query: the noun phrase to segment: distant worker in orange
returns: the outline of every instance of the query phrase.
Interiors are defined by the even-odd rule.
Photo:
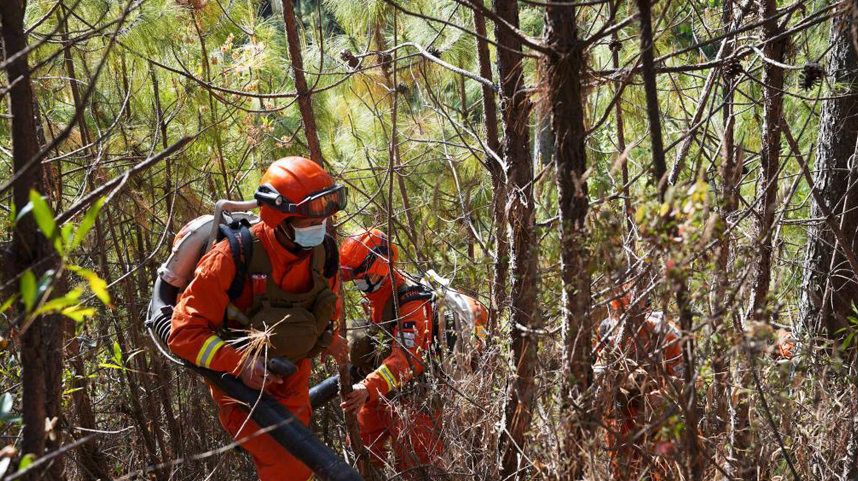
[[[321,352],[329,353],[344,361],[348,351],[346,342],[337,335],[340,304],[335,294],[339,286],[337,245],[325,232],[328,219],[346,206],[346,189],[333,183],[332,178],[317,164],[302,157],[288,157],[274,162],[263,176],[255,197],[259,203],[261,221],[249,228],[250,239],[243,239],[253,244],[250,259],[235,255],[227,240],[221,241],[199,261],[192,281],[181,295],[172,318],[172,329],[168,343],[173,352],[198,366],[236,375],[252,389],[264,389],[305,424],[309,423],[311,412],[308,390],[311,358]],[[215,387],[210,391],[220,410],[220,422],[235,439],[249,438],[240,445],[251,453],[261,481],[305,481],[312,478],[311,470],[289,454],[266,434],[254,435],[259,429],[246,410]],[[237,336],[236,330],[247,330],[268,331],[269,342],[268,355],[288,358],[297,365],[297,373],[284,378],[267,371],[262,359],[244,355],[228,341]],[[241,292],[233,292],[235,278],[243,279]]]
[[[635,438],[652,422],[659,422],[656,413],[665,408],[665,397],[671,391],[667,383],[681,383],[684,375],[684,366],[678,328],[666,319],[664,313],[651,310],[648,300],[642,299],[634,306],[630,306],[632,299],[631,285],[625,285],[621,294],[609,304],[609,315],[599,326],[599,339],[596,351],[598,357],[595,369],[597,375],[609,370],[618,374],[613,409],[607,413],[605,421],[608,428],[608,447],[611,457],[611,471],[614,479],[638,479],[647,468],[651,480],[669,479],[667,463],[657,457],[672,452],[672,444],[660,439],[658,426]],[[650,457],[651,462],[646,462],[646,457]]]
[[[373,229],[347,238],[341,245],[340,253],[341,273],[344,281],[352,281],[368,302],[370,322],[364,322],[350,330],[351,361],[365,377],[353,386],[353,390],[340,404],[346,411],[356,411],[363,443],[371,451],[374,463],[381,464],[387,459],[388,443],[392,444],[396,470],[408,477],[416,476],[436,462],[443,449],[440,433],[441,427],[440,408],[425,400],[431,396],[417,396],[412,392],[414,381],[426,371],[434,335],[432,293],[426,287],[409,281],[393,267],[398,253],[383,232]],[[393,406],[394,398],[408,418],[406,423]],[[393,295],[394,291],[398,294],[395,304]]]

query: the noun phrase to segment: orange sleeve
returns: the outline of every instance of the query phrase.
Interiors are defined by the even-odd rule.
[[[241,356],[232,346],[228,345],[218,336],[217,331],[223,324],[224,313],[230,301],[227,292],[232,282],[236,270],[227,241],[222,241],[201,259],[196,268],[194,279],[180,296],[172,317],[172,327],[168,342],[169,347],[174,353],[196,365],[221,372],[235,372],[239,366]]]
[[[430,349],[432,335],[428,301],[422,300],[417,300],[406,303],[399,310],[404,313],[398,327],[394,328],[394,335],[392,351],[379,368],[369,374],[363,382],[369,393],[369,402],[373,401],[406,383],[424,371],[424,362],[422,354]]]

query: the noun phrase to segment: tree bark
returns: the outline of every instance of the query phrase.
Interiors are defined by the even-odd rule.
[[[520,450],[525,449],[525,436],[530,424],[535,400],[534,375],[536,366],[538,342],[529,330],[539,324],[536,301],[537,297],[537,253],[533,188],[533,162],[529,152],[528,118],[531,107],[525,86],[522,65],[522,41],[509,31],[495,24],[495,35],[499,46],[497,54],[498,69],[501,86],[501,108],[504,136],[501,146],[502,157],[507,164],[508,186],[507,211],[511,277],[509,314],[510,328],[510,343],[516,371],[512,381],[505,409],[505,426],[507,435],[502,441],[502,478],[515,478],[521,466]],[[517,28],[519,24],[518,5],[516,0],[494,0],[494,9],[497,16]]]
[[[734,143],[734,135],[735,117],[733,111],[733,91],[736,78],[722,74],[722,89],[724,106],[722,112],[722,119],[724,127],[724,134],[722,152],[722,169],[723,184],[721,196],[723,200],[721,211],[721,222],[726,223],[738,207],[738,187],[741,170],[737,165]],[[716,348],[712,361],[714,376],[713,382],[715,410],[710,414],[712,434],[720,434],[725,432],[728,413],[730,358],[727,349]],[[718,312],[713,313],[715,318],[714,329],[719,330],[729,329],[728,310],[722,304],[722,300],[727,298],[727,291],[730,285],[730,252],[732,245],[731,234],[724,233],[719,240],[717,265],[718,269],[716,291],[713,301]],[[723,5],[723,24],[725,29],[730,29],[733,22],[733,0],[726,0]],[[729,58],[733,51],[733,44],[728,42],[725,47],[724,57]]]
[[[45,327],[38,318],[23,334],[19,340],[22,369],[22,410],[23,426],[21,444],[21,453],[40,457],[44,454],[46,443],[45,427],[46,407],[46,360],[44,332]],[[27,53],[22,54],[6,66],[8,82],[12,86],[8,95],[11,118],[11,130],[13,169],[15,173],[21,172],[39,152],[33,97]],[[45,242],[40,240],[34,217],[28,214],[15,224],[10,248],[6,255],[4,279],[16,279],[25,269],[32,269],[37,277],[47,269],[43,262],[48,255]],[[10,58],[27,48],[27,40],[24,31],[24,18],[26,3],[22,0],[0,2],[0,18],[5,58]],[[13,200],[17,211],[21,212],[28,203],[30,190],[39,186],[43,168],[37,167],[19,177],[13,188]],[[42,478],[45,469],[34,469],[23,479],[34,480]],[[8,296],[17,291],[18,283],[11,281]]]
[[[758,263],[756,267],[750,306],[752,316],[762,319],[768,317],[761,310],[765,308],[770,284],[772,252],[771,235],[777,203],[777,178],[781,145],[781,127],[783,95],[781,91],[784,79],[783,71],[781,67],[765,62],[762,81],[765,86],[763,101],[764,106],[763,133],[761,149],[761,165],[759,183],[763,195],[757,229],[757,240],[759,251]],[[766,57],[777,62],[783,62],[784,40],[768,41],[763,51]],[[763,24],[764,42],[780,33],[776,19]],[[776,12],[776,0],[765,0],[762,4],[761,17],[773,16]]]
[[[636,0],[640,12],[642,72],[646,98],[647,112],[650,128],[652,164],[653,175],[659,192],[659,200],[663,201],[667,189],[665,156],[664,152],[662,134],[660,126],[660,115],[657,93],[656,74],[654,64],[654,47],[651,14],[651,0]]]
[[[777,181],[781,148],[781,131],[784,73],[782,68],[769,62],[764,62],[762,79],[764,115],[762,129],[761,162],[758,184],[762,196],[756,230],[757,261],[754,268],[748,315],[755,320],[767,323],[769,316],[767,308],[772,266],[772,240],[778,189]],[[746,392],[740,392],[737,397],[738,403],[735,407],[733,433],[733,457],[736,461],[734,475],[740,479],[747,480],[755,479],[755,473],[758,465],[755,452],[753,431],[750,425],[750,407]],[[777,18],[762,24],[765,57],[776,62],[784,62],[785,39],[770,41],[780,33]],[[752,362],[741,362],[738,367],[739,384],[744,387],[751,386]],[[765,0],[761,2],[760,17],[767,18],[774,16],[777,10],[776,0]]]
[[[800,329],[812,337],[841,338],[839,330],[848,326],[847,316],[854,315],[852,300],[858,298],[858,286],[843,253],[847,249],[858,250],[858,195],[846,195],[856,178],[856,163],[853,156],[858,138],[858,97],[841,94],[858,92],[858,55],[853,47],[849,15],[833,18],[830,35],[832,48],[828,56],[828,77],[846,90],[824,101],[819,120],[818,149],[813,174],[814,184],[821,194],[826,206],[839,217],[835,220],[847,234],[849,245],[845,246],[836,241],[833,232],[822,223],[811,225],[808,231],[808,244],[800,305]],[[811,204],[810,218],[824,217],[820,204],[814,200]]]
[[[705,462],[703,448],[698,435],[698,423],[696,393],[694,386],[695,370],[693,317],[689,301],[686,274],[682,266],[684,259],[674,257],[678,252],[669,252],[665,264],[665,272],[670,279],[670,283],[680,314],[680,326],[683,333],[682,355],[685,366],[684,382],[687,388],[682,390],[679,397],[680,407],[684,415],[686,428],[684,439],[685,469],[687,478],[696,481],[702,479]],[[664,202],[668,184],[661,128],[654,61],[654,40],[652,28],[650,0],[636,0],[640,11],[641,37],[642,73],[646,95],[647,111],[650,129],[653,177],[657,184],[659,201]],[[673,225],[672,214],[663,215],[662,221],[667,225]],[[669,228],[671,238],[677,235],[675,224]],[[632,326],[632,332],[637,332],[637,328]],[[685,255],[684,251],[677,254]]]
[[[46,433],[46,452],[59,449],[63,441],[63,434],[67,426],[65,419],[62,415],[63,354],[64,334],[62,327],[65,317],[60,314],[51,314],[43,317],[40,321],[45,352],[45,374],[46,396],[45,402],[46,420],[53,420],[53,429]],[[41,111],[37,100],[34,95],[33,106],[36,128],[37,145],[41,151],[47,143],[42,122]],[[62,481],[66,479],[64,471],[65,465],[63,457],[59,456],[50,462],[46,475],[57,481]],[[46,197],[55,212],[60,212],[62,207],[62,182],[57,182],[56,191],[45,190]],[[64,292],[68,289],[65,277],[55,279],[55,291]],[[53,178],[52,169],[45,169],[41,185],[52,185]],[[57,164],[56,171],[60,170]],[[59,177],[61,173],[57,172]]]
[[[623,216],[626,220],[627,231],[624,242],[628,247],[628,251],[635,252],[635,227],[630,195],[628,171],[628,159],[622,163],[622,169],[621,173],[622,181],[623,203]],[[622,99],[618,98],[615,104],[616,132],[617,147],[618,155],[623,155],[626,149],[624,118],[622,104]],[[611,42],[610,47],[612,54],[612,65],[615,70],[620,69],[620,62],[619,53],[621,46],[618,34],[614,32],[611,37]],[[615,95],[621,96],[622,88],[622,82],[617,80]],[[612,2],[611,5],[612,12],[610,17],[615,18],[618,5]],[[631,266],[634,262],[627,253],[628,265]]]
[[[506,300],[506,290],[509,262],[509,246],[505,231],[507,226],[505,209],[506,193],[506,173],[502,164],[494,157],[501,154],[498,133],[498,123],[495,93],[488,85],[482,85],[482,98],[486,136],[486,146],[492,152],[485,157],[491,179],[493,196],[492,201],[492,213],[495,230],[495,251],[496,257],[491,286],[491,303],[489,315],[488,331],[493,335],[497,334],[498,315],[503,310]],[[487,35],[485,16],[477,9],[473,9],[475,32],[480,36],[476,41],[480,76],[487,79],[493,79],[488,42],[484,39]]]
[[[73,373],[71,377],[72,399],[80,426],[87,429],[96,429],[96,420],[89,394],[89,380],[80,348],[80,340],[74,336],[74,323],[70,318],[66,323],[66,328],[71,339],[68,350],[68,357],[71,361]],[[80,451],[80,470],[82,479],[89,481],[105,480],[112,479],[103,453],[94,439],[81,446]],[[72,436],[78,438],[84,436],[76,436],[72,432]]]
[[[299,107],[305,130],[305,134],[311,160],[323,166],[323,159],[308,87],[305,79],[300,39],[298,33],[293,5],[291,0],[282,0],[283,12],[286,33],[292,70],[294,75]]]
[[[588,192],[584,175],[587,164],[585,147],[586,133],[582,77],[585,66],[583,53],[584,43],[578,36],[574,7],[550,6],[546,8],[545,43],[552,48],[552,53],[542,57],[548,84],[548,97],[554,133],[554,161],[556,169],[556,181],[559,195],[561,276],[563,287],[562,296],[563,380],[561,398],[563,426],[563,449],[566,465],[562,470],[562,479],[576,480],[584,478],[584,456],[578,451],[590,430],[586,403],[583,413],[576,413],[574,406],[581,401],[592,381],[591,348],[592,328],[589,309],[590,299],[589,255],[584,247],[587,235],[585,220],[588,209]]]

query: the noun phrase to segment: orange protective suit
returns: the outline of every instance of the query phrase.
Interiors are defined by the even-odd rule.
[[[396,389],[401,389],[403,385],[424,372],[425,356],[432,346],[432,311],[430,303],[424,300],[414,300],[399,306],[400,318],[398,326],[391,329],[394,337],[391,353],[383,362],[381,366],[367,376],[363,382],[369,393],[369,399],[359,412],[358,417],[363,443],[373,453],[373,462],[380,463],[387,458],[388,440],[393,446],[396,471],[407,472],[414,467],[433,464],[444,450],[440,437],[441,424],[440,411],[436,411],[430,406],[418,406],[426,399],[414,399],[406,394],[395,407],[384,396]],[[371,320],[377,324],[382,322],[384,308],[392,296],[389,276],[376,291],[366,295],[371,313]],[[398,273],[394,272],[398,290],[405,281]],[[396,410],[400,409],[406,413],[407,424]]]
[[[649,418],[647,411],[652,410],[654,403],[658,404],[668,381],[663,375],[681,379],[684,375],[684,366],[680,341],[680,331],[659,312],[649,312],[636,334],[628,335],[627,346],[618,346],[625,352],[626,356],[647,371],[647,375],[656,381],[646,383],[644,391],[628,398],[616,399],[615,408],[606,417],[608,448],[610,452],[612,476],[616,479],[637,479],[646,465],[641,449],[652,454],[666,454],[672,445],[658,441],[658,430],[639,438],[632,439],[643,426],[639,424],[639,418]],[[620,332],[617,316],[605,319],[600,326],[597,371],[606,368],[604,356],[608,346],[615,345]],[[649,471],[650,478],[656,480],[663,479],[666,471],[663,460],[654,459]],[[661,370],[652,365],[653,360],[661,365]]]
[[[172,329],[168,344],[174,353],[195,364],[212,370],[237,374],[241,370],[239,353],[216,333],[223,325],[224,313],[230,302],[227,292],[235,274],[236,268],[228,242],[222,241],[201,259],[197,266],[194,279],[180,296],[172,318]],[[210,385],[212,397],[220,408],[219,418],[225,429],[237,440],[243,440],[240,445],[252,454],[261,481],[305,481],[313,477],[310,469],[289,454],[271,438],[264,434],[254,435],[259,429],[243,407],[237,405],[218,389]],[[310,255],[298,256],[287,251],[275,238],[274,230],[266,224],[260,222],[250,229],[261,241],[271,261],[273,277],[282,290],[292,293],[308,292],[313,285]],[[304,423],[309,424],[311,413],[309,391],[310,359],[297,362],[298,372],[285,378],[282,384],[270,385],[266,391]],[[243,294],[231,304],[245,311],[252,303],[252,283],[248,281],[244,286]],[[331,289],[337,293],[340,276],[335,276],[331,281]],[[338,300],[333,320],[338,319],[342,303]],[[335,344],[340,337],[335,336]]]

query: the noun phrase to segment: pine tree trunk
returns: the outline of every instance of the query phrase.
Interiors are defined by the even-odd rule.
[[[587,413],[575,413],[574,404],[581,404],[585,393],[592,381],[591,348],[592,329],[589,308],[590,295],[589,256],[584,247],[587,235],[585,221],[588,208],[588,193],[584,174],[587,162],[585,147],[586,135],[582,75],[585,65],[583,54],[584,43],[577,37],[576,12],[574,7],[551,6],[546,8],[545,41],[554,50],[543,58],[548,85],[548,97],[554,133],[554,158],[559,196],[560,228],[560,243],[563,319],[562,329],[563,345],[563,381],[561,395],[563,426],[563,451],[566,463],[562,479],[577,480],[584,477],[584,457],[579,450],[589,431],[590,424]]]
[[[765,310],[770,285],[772,253],[771,235],[777,203],[777,176],[780,163],[781,139],[781,128],[783,95],[781,91],[784,81],[783,68],[766,62],[763,68],[762,82],[765,86],[763,101],[764,106],[763,131],[761,150],[761,166],[759,180],[762,198],[759,221],[757,227],[757,247],[759,251],[758,261],[755,270],[750,309],[750,314],[759,320],[767,319]],[[785,44],[783,40],[766,43],[763,51],[766,57],[777,62],[783,62]],[[775,37],[780,31],[776,19],[763,24],[764,41]],[[761,13],[763,18],[774,16],[777,10],[775,0],[764,0]]]
[[[65,320],[63,316],[58,314],[42,317],[43,341],[45,352],[45,417],[52,422],[54,426],[46,440],[46,452],[57,451],[63,444],[64,433],[68,427],[64,421],[68,418],[63,415],[62,408],[63,377],[64,367],[63,346],[65,339],[62,326]],[[55,481],[62,481],[66,480],[65,471],[65,461],[61,455],[53,460],[48,468],[49,477]],[[57,281],[56,287],[59,292],[65,292],[67,288],[66,282],[62,279]]]
[[[830,36],[832,48],[828,55],[828,75],[831,82],[846,87],[847,92],[842,92],[823,102],[819,120],[818,149],[813,174],[814,184],[821,194],[828,208],[839,217],[835,220],[849,237],[850,245],[844,246],[837,243],[832,232],[822,223],[811,226],[808,231],[808,242],[801,300],[801,329],[811,337],[819,336],[834,339],[840,338],[839,330],[848,326],[847,316],[855,315],[851,302],[858,297],[858,285],[843,254],[844,249],[858,250],[858,194],[847,195],[850,183],[856,180],[856,162],[853,158],[858,138],[858,97],[842,94],[858,92],[858,55],[854,49],[848,14],[833,19]],[[811,205],[810,218],[819,218],[825,216],[815,200]]]
[[[724,106],[722,112],[722,119],[724,127],[724,135],[722,153],[722,173],[723,177],[721,219],[725,224],[738,207],[738,176],[742,173],[736,161],[734,134],[735,118],[733,110],[733,89],[735,85],[735,77],[729,74],[722,73],[722,89]],[[728,345],[724,343],[714,350],[712,362],[714,375],[713,396],[715,403],[714,412],[710,413],[712,434],[723,434],[726,430],[728,411],[730,359]],[[729,312],[723,305],[722,300],[727,299],[727,292],[730,285],[730,252],[732,245],[731,234],[724,233],[719,240],[718,251],[718,269],[716,291],[714,298],[715,308],[722,311],[713,313],[715,318],[714,329],[722,332],[730,330]],[[733,22],[733,0],[725,0],[723,7],[723,24],[725,29],[729,29]],[[728,42],[723,56],[727,58],[732,55],[733,45]]]
[[[828,81],[845,89],[836,96],[824,101],[819,119],[818,150],[812,177],[813,185],[821,196],[824,205],[812,200],[810,218],[826,217],[827,213],[835,214],[833,220],[847,237],[847,246],[837,241],[832,230],[823,223],[810,225],[800,303],[799,328],[806,338],[824,338],[839,340],[843,335],[840,329],[848,326],[848,316],[855,316],[852,303],[858,296],[858,284],[844,253],[849,248],[853,253],[858,251],[858,196],[852,187],[858,178],[855,156],[858,151],[858,98],[842,94],[858,92],[858,54],[855,49],[852,28],[854,21],[848,13],[833,19],[830,34],[831,49],[828,56]],[[848,420],[851,436],[846,455],[841,461],[842,466],[839,470],[845,479],[854,479],[858,474],[858,418],[853,397],[853,411]]]
[[[528,330],[539,325],[537,310],[537,250],[533,188],[533,162],[529,152],[528,119],[531,108],[525,86],[522,65],[522,44],[519,38],[495,24],[495,35],[499,45],[497,56],[499,77],[501,81],[501,110],[504,135],[501,145],[502,158],[507,162],[508,190],[506,213],[509,226],[510,264],[510,342],[513,361],[516,369],[505,408],[505,425],[508,436],[502,440],[502,477],[513,479],[522,467],[520,451],[526,449],[525,436],[531,422],[535,400],[534,374],[536,366],[538,342]],[[498,16],[517,28],[519,24],[518,5],[516,0],[495,0],[494,9]]]
[[[758,184],[762,198],[756,229],[755,247],[757,251],[757,260],[754,268],[748,317],[761,322],[767,322],[769,317],[768,302],[772,264],[772,237],[777,201],[778,179],[781,145],[781,129],[784,75],[783,68],[766,61],[763,65],[763,100],[764,112],[762,129],[761,162]],[[738,392],[733,423],[733,458],[736,464],[734,474],[738,479],[749,480],[755,479],[758,461],[752,428],[750,424],[750,406],[747,392]],[[785,40],[767,41],[763,49],[765,57],[776,62],[783,62]],[[745,388],[751,387],[753,363],[747,358],[739,363],[738,369],[739,385]],[[779,35],[778,19],[764,22],[762,29],[764,42]],[[776,0],[762,0],[760,15],[763,19],[771,17],[777,12]],[[752,355],[746,348],[747,355]]]
[[[502,165],[491,154],[485,159],[491,178],[493,196],[492,201],[492,213],[495,230],[495,250],[496,257],[491,287],[491,301],[488,330],[492,335],[496,334],[498,314],[504,307],[506,300],[506,289],[509,261],[509,246],[506,234],[506,214],[504,206],[506,201],[506,174]],[[496,155],[501,155],[497,125],[498,125],[495,93],[488,85],[482,85],[482,97],[486,135],[486,146]],[[475,32],[481,37],[476,40],[480,76],[487,79],[493,79],[488,43],[485,39],[487,33],[485,19],[480,10],[474,9]]]
[[[660,121],[661,116],[657,96],[657,90],[656,75],[654,63],[654,49],[651,13],[651,0],[637,0],[640,16],[641,30],[640,34],[641,40],[642,74],[646,97],[647,113],[650,129],[653,178],[658,188],[659,200],[663,200],[667,189],[666,168],[665,158]]]
[[[631,202],[629,183],[628,161],[627,160],[622,163],[622,170],[621,174],[622,182],[623,204],[624,217],[626,220],[627,231],[624,242],[630,252],[635,252],[635,227]],[[625,125],[622,104],[622,99],[618,97],[615,107],[616,131],[617,150],[619,155],[623,155],[626,149],[625,130]],[[612,65],[615,70],[620,69],[620,62],[619,53],[621,46],[618,34],[614,32],[611,37],[611,43],[609,46],[612,53]],[[620,96],[622,91],[622,82],[617,81],[615,95]],[[616,10],[618,6],[616,3],[611,3],[612,13],[612,17],[616,17]],[[632,264],[631,256],[627,254],[628,264]]]
[[[38,458],[44,454],[46,443],[45,427],[46,407],[46,361],[44,332],[46,326],[37,318],[19,338],[21,362],[23,370],[22,390],[23,394],[22,405],[23,429],[20,450],[23,455],[32,454]],[[21,172],[39,152],[34,106],[34,98],[30,80],[28,56],[25,52],[5,67],[9,83],[12,87],[8,95],[11,118],[13,172]],[[32,268],[37,277],[48,268],[44,262],[48,255],[45,242],[41,241],[32,215],[27,215],[15,224],[11,246],[6,255],[4,279],[16,279],[25,269]],[[0,1],[0,24],[6,58],[10,58],[27,48],[24,26],[25,1]],[[13,199],[16,210],[20,213],[29,202],[29,192],[41,184],[42,167],[37,167],[18,178],[13,187]],[[43,469],[34,469],[23,479],[36,480],[42,477]],[[18,282],[11,282],[7,296],[17,291]]]
[[[688,296],[687,275],[682,266],[684,259],[674,257],[678,252],[669,252],[665,264],[665,272],[675,297],[677,307],[680,313],[680,327],[683,333],[682,348],[682,356],[685,367],[684,382],[687,389],[681,390],[679,402],[684,418],[686,428],[683,443],[685,459],[684,465],[686,478],[695,481],[702,479],[705,462],[703,448],[698,435],[698,422],[696,392],[694,387],[695,369],[693,316]],[[652,13],[650,0],[637,0],[641,25],[641,50],[643,73],[652,150],[652,161],[653,179],[657,184],[659,200],[664,202],[668,184],[660,120],[661,115],[658,102],[655,66],[654,65],[654,40],[651,17]],[[672,214],[662,216],[662,221],[668,225],[673,224]],[[675,224],[669,228],[672,237],[677,235]],[[637,328],[632,326],[632,332],[637,332]]]
[[[52,421],[54,427],[47,433],[46,444],[46,452],[54,451],[60,448],[63,442],[63,434],[67,428],[65,419],[62,414],[63,357],[64,333],[62,326],[66,316],[59,314],[51,314],[43,317],[40,322],[43,333],[43,342],[45,349],[45,369],[46,397],[45,403],[46,419]],[[36,130],[37,144],[41,150],[48,144],[42,123],[41,111],[37,99],[34,95],[33,102]],[[54,480],[62,481],[66,479],[64,471],[65,465],[63,457],[59,456],[53,459],[46,474]],[[45,194],[54,212],[61,212],[62,200],[61,182],[59,186],[57,190],[45,190]],[[65,277],[55,279],[55,292],[67,292],[67,285]],[[52,185],[50,177],[51,170],[45,169],[42,184]],[[54,200],[51,194],[57,194]]]
[[[308,87],[305,79],[301,44],[297,28],[293,4],[291,0],[282,0],[283,14],[291,64],[295,81],[296,90],[298,95],[298,102],[304,126],[305,134],[311,159],[319,165],[323,165],[323,159]]]
[[[71,341],[68,348],[68,357],[71,361],[71,367],[74,373],[71,377],[72,401],[80,426],[86,429],[96,429],[96,420],[89,394],[89,375],[86,370],[85,363],[80,351],[80,340],[74,336],[74,323],[70,318],[65,325]],[[80,447],[80,471],[82,479],[89,481],[106,480],[111,478],[105,457],[94,438]]]

